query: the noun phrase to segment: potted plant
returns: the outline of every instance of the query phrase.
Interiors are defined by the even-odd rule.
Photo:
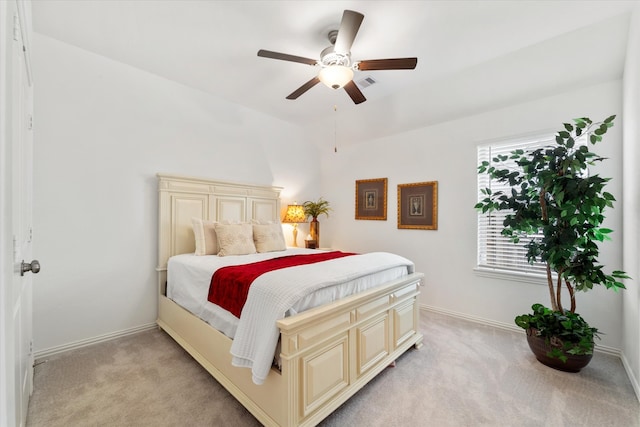
[[[320,247],[319,238],[319,233],[320,235],[318,216],[324,214],[328,217],[331,210],[329,203],[321,197],[316,201],[306,201],[303,203],[303,207],[305,215],[312,218],[310,225],[310,230],[311,240],[315,240],[316,247]]]
[[[501,233],[516,243],[525,238],[526,258],[530,263],[539,262],[546,264],[546,276],[550,299],[550,309],[541,304],[533,304],[531,313],[515,317],[516,325],[526,330],[529,345],[539,361],[556,369],[577,372],[589,362],[598,332],[576,313],[575,291],[589,291],[597,284],[616,291],[625,287],[621,279],[629,278],[623,270],[606,274],[598,263],[599,249],[597,243],[608,239],[612,230],[602,227],[604,208],[613,207],[614,196],[603,190],[610,179],[590,174],[587,167],[605,159],[590,151],[587,144],[596,144],[613,124],[614,115],[601,122],[594,123],[588,118],[574,119],[574,124],[564,123],[564,129],[557,132],[554,145],[530,151],[514,150],[510,156],[498,156],[492,160],[498,164],[509,159],[515,161],[516,169],[500,168],[485,162],[478,166],[478,174],[488,174],[490,178],[510,185],[513,189],[508,193],[488,189],[481,190],[486,197],[474,207],[481,212],[507,211]],[[569,294],[570,309],[566,309],[561,299],[563,291]]]

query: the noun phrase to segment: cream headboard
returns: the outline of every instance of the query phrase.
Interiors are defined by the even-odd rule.
[[[192,216],[215,221],[249,221],[253,220],[270,221],[279,221],[280,209],[280,187],[252,185],[165,174],[157,174],[159,187],[159,204],[158,267],[160,286],[163,291],[166,280],[167,261],[172,255],[195,252],[195,241],[192,228]]]

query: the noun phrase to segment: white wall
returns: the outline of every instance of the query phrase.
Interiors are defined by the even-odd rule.
[[[35,230],[34,257],[42,262],[42,270],[34,279],[35,352],[64,346],[152,323],[156,318],[157,198],[156,172],[162,172],[284,187],[283,204],[318,193],[319,170],[315,148],[311,146],[301,129],[153,75],[36,34],[34,41],[35,102],[34,215]]]
[[[600,121],[612,114],[621,114],[621,81],[613,81],[573,92],[428,127],[361,145],[341,147],[338,153],[324,154],[322,169],[324,195],[332,204],[334,211],[331,217],[323,221],[323,245],[354,251],[389,251],[398,253],[414,260],[418,271],[426,273],[426,286],[422,288],[421,303],[441,310],[498,323],[513,325],[514,316],[528,311],[534,302],[549,304],[547,286],[481,277],[473,272],[476,261],[476,213],[473,207],[476,202],[476,144],[485,141],[547,130],[558,131],[563,123],[575,117],[587,116]],[[397,184],[438,180],[438,231],[397,229]],[[601,344],[617,349],[621,348],[621,295],[610,291],[596,290],[590,293],[578,295],[578,311],[594,326],[605,332]],[[388,177],[388,206],[387,221],[354,220],[354,180]],[[602,175],[614,178],[607,189],[621,200],[622,135],[620,118],[616,125],[594,151],[609,158],[601,169]],[[601,260],[609,269],[620,269],[622,256],[621,207],[607,213],[607,226],[615,230],[613,241],[602,245]]]
[[[631,18],[626,60],[623,83],[624,113],[624,142],[623,146],[624,156],[623,170],[624,174],[624,192],[623,223],[625,232],[624,239],[623,265],[625,271],[634,279],[627,282],[627,290],[624,294],[623,314],[624,324],[623,349],[623,361],[631,375],[636,394],[640,399],[640,244],[640,170],[638,166],[640,162],[640,20],[640,5],[635,10]]]

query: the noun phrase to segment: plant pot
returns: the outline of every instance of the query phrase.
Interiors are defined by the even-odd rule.
[[[569,354],[563,351],[563,353],[567,358],[566,363],[558,358],[548,356],[547,353],[556,348],[561,349],[562,345],[560,339],[552,337],[549,342],[543,337],[538,336],[535,329],[530,328],[526,330],[528,344],[538,361],[547,366],[557,370],[568,372],[578,372],[588,364],[592,358],[592,354],[577,355]]]
[[[319,238],[320,231],[319,228],[319,221],[314,217],[310,223],[310,232],[311,240],[314,240],[315,242],[316,247],[320,247]]]

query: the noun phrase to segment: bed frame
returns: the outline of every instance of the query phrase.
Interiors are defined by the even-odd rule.
[[[315,426],[348,399],[410,347],[421,348],[423,336],[418,332],[418,296],[422,273],[416,273],[344,299],[278,321],[281,343],[281,369],[272,368],[264,384],[258,386],[251,381],[251,369],[232,367],[229,350],[233,341],[166,297],[167,261],[171,255],[194,252],[195,246],[190,218],[195,216],[211,220],[280,220],[280,188],[241,184],[163,174],[159,174],[159,254],[157,271],[159,289],[158,324],[265,426]]]

